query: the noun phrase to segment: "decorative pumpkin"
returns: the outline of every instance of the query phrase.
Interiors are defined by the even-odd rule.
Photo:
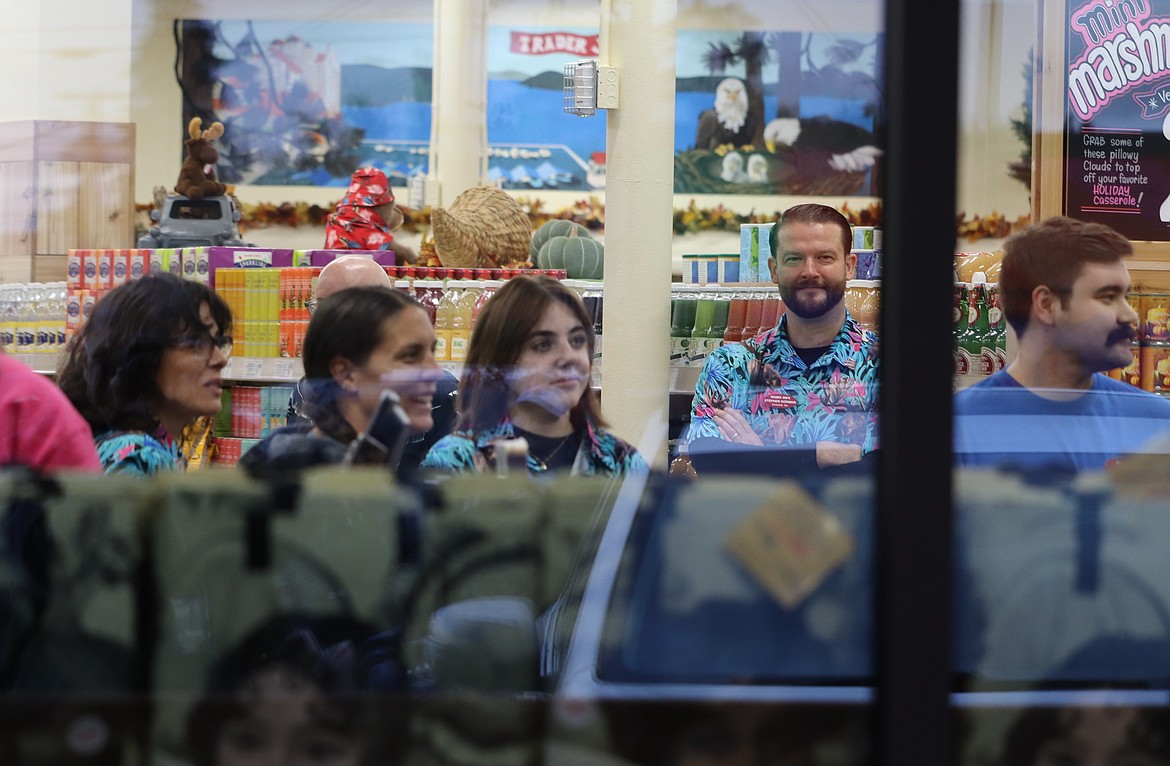
[[[535,263],[541,247],[550,239],[557,236],[589,236],[587,229],[571,220],[565,219],[554,219],[546,222],[538,228],[532,235],[529,254],[531,260]]]
[[[604,249],[602,243],[586,236],[559,236],[549,239],[541,248],[537,257],[538,266],[543,269],[564,269],[570,279],[600,279],[603,275],[603,267]]]

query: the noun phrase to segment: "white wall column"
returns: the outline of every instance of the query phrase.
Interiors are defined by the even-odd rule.
[[[431,165],[428,178],[439,182],[439,193],[433,204],[448,206],[461,191],[484,182],[484,164],[487,148],[486,125],[486,96],[487,0],[434,0],[435,40],[433,74]]]
[[[28,0],[24,2],[6,4],[4,25],[0,25],[0,67],[9,75],[4,98],[0,105],[0,121],[39,120],[130,122],[130,76],[132,0],[105,0],[99,3],[79,3],[72,0]]]
[[[619,68],[620,81],[619,107],[607,113],[607,162],[602,396],[604,413],[619,435],[643,449],[648,462],[665,467],[669,392],[669,332],[673,196],[675,59],[677,0],[602,0],[600,65]]]

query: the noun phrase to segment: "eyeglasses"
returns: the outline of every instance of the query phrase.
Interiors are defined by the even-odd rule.
[[[310,299],[305,302],[305,306],[310,316],[314,315],[316,310],[318,306],[318,300],[314,298],[315,299]]]
[[[219,335],[213,336],[207,332],[203,333],[185,335],[174,339],[171,343],[172,347],[193,351],[202,356],[210,357],[213,347],[218,348],[226,358],[231,356],[233,345],[233,338],[228,335]]]

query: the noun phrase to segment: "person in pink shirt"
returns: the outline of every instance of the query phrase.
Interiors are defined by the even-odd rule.
[[[55,384],[8,355],[0,352],[0,467],[19,465],[47,473],[63,470],[77,470],[100,472],[101,468],[90,427]]]

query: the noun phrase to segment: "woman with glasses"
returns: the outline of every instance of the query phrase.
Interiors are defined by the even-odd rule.
[[[177,443],[184,426],[198,417],[215,415],[221,409],[222,373],[232,350],[231,313],[225,302],[206,285],[165,274],[152,274],[112,289],[97,303],[92,314],[72,340],[58,378],[59,385],[93,430],[96,447],[105,472],[142,475],[185,468],[186,461]]]
[[[305,375],[300,387],[304,398],[301,409],[310,422],[282,427],[245,452],[239,465],[255,475],[343,462],[353,441],[368,428],[384,391],[393,390],[409,423],[405,429],[414,437],[434,428],[434,394],[442,373],[434,358],[435,334],[426,311],[417,301],[401,292],[384,287],[361,286],[343,289],[320,300],[307,329],[302,352]],[[397,465],[401,476],[415,467],[404,460]]]
[[[593,322],[578,295],[553,278],[521,276],[511,279],[485,304],[472,333],[460,390],[459,419],[454,432],[438,442],[425,457],[421,467],[457,472],[483,472],[505,459],[497,451],[500,441],[523,437],[527,443],[526,467],[529,473],[566,472],[574,474],[615,476],[647,472],[647,465],[635,448],[606,431],[597,399],[590,386],[594,337]]]

